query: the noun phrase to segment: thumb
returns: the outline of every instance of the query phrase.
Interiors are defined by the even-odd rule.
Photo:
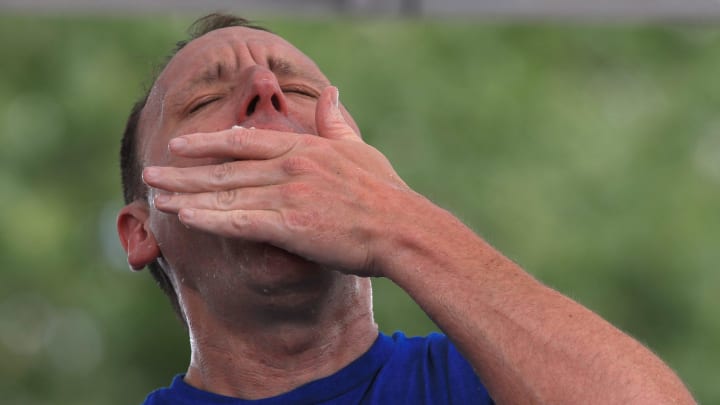
[[[361,139],[357,132],[348,123],[341,110],[339,102],[339,92],[337,88],[333,86],[328,86],[322,92],[317,102],[315,119],[318,133],[321,137],[332,139],[361,141]]]

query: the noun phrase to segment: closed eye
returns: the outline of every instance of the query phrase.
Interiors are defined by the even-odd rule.
[[[215,96],[213,97],[205,98],[198,101],[196,104],[192,105],[188,112],[188,114],[192,114],[198,111],[212,103],[220,99],[220,97]]]
[[[308,97],[314,98],[318,98],[319,94],[315,91],[309,88],[301,86],[284,86],[282,89],[283,93],[288,94],[296,94]]]

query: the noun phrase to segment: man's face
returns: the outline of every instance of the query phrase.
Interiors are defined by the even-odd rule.
[[[213,132],[226,129],[236,125],[301,133],[317,133],[315,126],[315,111],[317,98],[329,82],[310,59],[280,37],[263,31],[239,27],[233,27],[213,31],[191,42],[172,59],[153,86],[140,122],[140,155],[143,166],[174,166],[183,167],[216,164],[218,160],[182,158],[168,152],[168,142],[174,137],[196,132]],[[196,291],[218,311],[228,310],[236,305],[227,305],[229,300],[239,300],[238,305],[247,304],[242,297],[274,297],[275,293],[310,293],[319,288],[327,288],[335,272],[319,271],[315,265],[274,247],[231,239],[187,229],[175,216],[150,209],[150,227],[160,248],[163,263],[184,286]],[[155,190],[150,190],[150,198],[155,195]]]

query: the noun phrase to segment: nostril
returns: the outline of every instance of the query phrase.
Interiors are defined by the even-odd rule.
[[[253,114],[256,108],[259,101],[259,96],[255,96],[248,105],[247,107],[246,114],[248,116]]]
[[[271,102],[273,106],[276,111],[280,111],[281,110],[280,103],[279,99],[276,94],[273,94],[271,98]]]

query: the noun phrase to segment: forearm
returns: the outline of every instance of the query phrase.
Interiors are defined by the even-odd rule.
[[[424,227],[422,221],[414,221],[412,229],[394,231],[393,254],[383,265],[389,277],[410,294],[467,357],[497,402],[514,404],[529,403],[573,404],[584,403],[695,403],[678,377],[659,359],[643,346],[579,304],[539,283],[508,259],[495,250],[449,214],[425,201],[416,200],[413,204],[428,205],[415,207],[415,212],[426,212],[433,222]]]

